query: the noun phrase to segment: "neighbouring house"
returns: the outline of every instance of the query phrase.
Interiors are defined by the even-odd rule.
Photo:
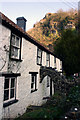
[[[50,68],[56,72],[62,72],[62,65],[60,60],[49,50],[36,40],[32,37],[26,33],[26,19],[23,17],[21,17],[17,18],[17,24],[16,24],[10,20],[10,19],[0,12],[0,119],[9,118],[13,118],[17,117],[25,112],[27,107],[30,105],[39,105],[43,104],[46,100],[45,101],[44,97],[48,97],[53,94],[54,94],[54,82],[51,82],[50,80],[50,76],[48,75],[43,78],[42,82],[40,82],[41,71],[41,67],[48,68]]]

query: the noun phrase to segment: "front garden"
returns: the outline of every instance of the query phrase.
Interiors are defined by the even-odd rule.
[[[52,97],[47,100],[46,104],[43,105],[39,108],[35,110],[28,111],[27,110],[25,114],[16,119],[17,120],[24,119],[28,120],[26,119],[39,120],[63,120],[67,119],[70,120],[80,120],[80,84],[76,83],[78,84],[74,84],[76,85],[72,87],[71,88],[69,91],[69,93],[65,94],[59,93],[61,92],[56,92]]]

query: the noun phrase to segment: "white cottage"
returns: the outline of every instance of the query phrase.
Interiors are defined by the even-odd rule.
[[[50,77],[48,76],[44,77],[43,81],[40,84],[40,70],[41,66],[54,68],[57,70],[55,71],[61,72],[62,70],[61,71],[62,66],[60,60],[54,56],[54,54],[40,43],[30,36],[25,32],[26,20],[24,17],[21,17],[17,19],[17,25],[4,15],[5,14],[0,13],[0,119],[5,118],[14,118],[18,116],[23,114],[26,110],[26,108],[30,105],[40,105],[45,102],[45,99],[42,98],[47,97],[49,97],[51,92],[52,95],[53,93],[54,95],[54,85],[53,81],[51,84],[52,84],[50,87]],[[50,92],[50,89],[51,90],[53,91]]]

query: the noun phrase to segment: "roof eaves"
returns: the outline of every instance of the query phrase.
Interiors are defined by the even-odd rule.
[[[7,17],[2,13],[0,11],[0,16],[2,20],[9,24],[13,27],[20,31],[22,33],[26,36],[30,38],[33,42],[37,43],[37,45],[41,46],[44,50],[51,54],[55,56],[52,51],[51,51],[43,45],[38,41],[31,36],[21,28]]]

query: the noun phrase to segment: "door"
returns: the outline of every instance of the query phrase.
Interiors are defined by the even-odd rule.
[[[43,97],[48,97],[53,95],[54,93],[54,87],[52,79],[48,76],[46,76],[43,80],[42,84],[43,82],[43,88],[42,86],[43,90]]]

